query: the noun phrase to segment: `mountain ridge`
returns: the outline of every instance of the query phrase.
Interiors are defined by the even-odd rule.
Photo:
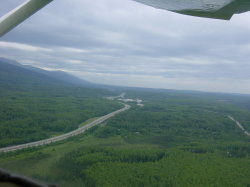
[[[14,60],[4,58],[0,57],[0,82],[18,83],[39,82],[48,82],[48,84],[53,82],[63,84],[63,83],[67,84],[71,84],[77,86],[96,87],[96,85],[95,84],[78,78],[74,76],[63,71],[47,71],[43,69],[27,65],[23,65],[18,62]]]

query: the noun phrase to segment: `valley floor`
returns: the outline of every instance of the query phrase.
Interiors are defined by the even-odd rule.
[[[56,143],[39,147],[13,152],[0,154],[0,167],[60,186],[140,186],[171,186],[175,187],[202,186],[235,187],[250,186],[250,139],[227,115],[234,116],[248,131],[250,111],[246,106],[237,101],[242,99],[229,96],[196,94],[142,92],[130,91],[125,95],[129,98],[142,98],[144,106],[138,106],[136,102],[130,102],[131,108],[97,126],[91,128],[84,133]],[[227,103],[218,101],[222,97],[227,99]]]

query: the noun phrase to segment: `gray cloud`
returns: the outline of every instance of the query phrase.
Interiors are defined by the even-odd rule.
[[[118,1],[114,0],[98,0],[94,1],[80,0],[56,0],[2,38],[0,42],[0,56],[15,59],[23,63],[32,65],[47,69],[58,69],[70,72],[80,77],[91,81],[109,84],[178,89],[189,89],[210,91],[233,92],[250,93],[248,86],[250,81],[250,52],[250,39],[249,35],[250,27],[249,21],[250,13],[235,16],[231,21],[224,21],[190,17],[152,8],[129,0]],[[0,14],[4,14],[23,0],[14,0],[1,3]]]

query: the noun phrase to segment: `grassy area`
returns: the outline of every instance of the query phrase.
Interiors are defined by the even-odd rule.
[[[95,118],[88,119],[88,120],[84,122],[79,125],[79,128],[84,126],[87,125],[87,124],[92,122],[99,118],[100,117],[93,117]]]
[[[104,141],[101,139],[96,139],[95,137],[87,135],[80,135],[69,140],[50,145],[37,148],[28,149],[13,153],[8,153],[1,155],[1,168],[7,168],[12,171],[37,178],[50,181],[50,176],[54,176],[58,172],[56,166],[58,162],[60,162],[63,157],[73,151],[81,149],[83,145],[89,147],[96,145],[109,144],[120,144],[124,145],[126,143],[119,137],[114,137],[107,139]],[[71,180],[67,185],[70,185]],[[59,181],[53,181],[57,183]],[[66,181],[62,181],[63,183]]]

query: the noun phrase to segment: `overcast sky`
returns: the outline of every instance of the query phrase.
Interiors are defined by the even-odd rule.
[[[49,70],[62,70],[73,74],[86,80],[98,83],[117,85],[159,88],[224,92],[245,93],[250,94],[250,13],[236,15],[229,21],[224,21],[186,16],[154,8],[129,0],[56,0],[0,39],[0,57],[10,58],[23,63]],[[9,0],[0,3],[0,16],[24,1],[22,0]]]

